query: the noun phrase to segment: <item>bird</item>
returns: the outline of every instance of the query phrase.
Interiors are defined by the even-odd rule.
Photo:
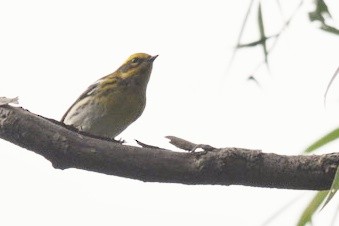
[[[80,96],[71,106],[62,117],[61,122],[86,133],[104,138],[113,139],[123,131],[136,120],[140,117],[144,110],[146,105],[146,92],[152,69],[154,60],[159,56],[157,55],[152,56],[145,53],[135,53],[130,56],[116,71],[98,80],[93,84],[84,92]]]

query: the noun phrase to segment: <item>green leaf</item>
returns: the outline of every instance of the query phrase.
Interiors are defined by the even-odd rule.
[[[265,62],[267,66],[268,64],[268,52],[266,42],[267,37],[265,36],[265,32],[263,19],[261,6],[261,2],[259,0],[258,11],[258,23],[260,35],[260,40],[264,40],[263,41],[261,44],[263,48],[265,58]]]
[[[330,201],[334,196],[336,193],[339,187],[339,166],[336,171],[336,173],[334,177],[334,179],[332,183],[331,187],[329,191],[327,191],[327,197],[325,202],[321,209],[322,210]]]
[[[339,128],[336,128],[336,129],[327,134],[318,140],[316,141],[308,147],[306,149],[304,152],[304,153],[308,153],[312,152],[317,149],[339,138]]]
[[[325,2],[322,0],[316,0],[316,10],[320,12],[321,14],[326,15],[331,18],[332,18],[332,17]]]
[[[279,35],[277,34],[275,35],[269,36],[262,38],[264,39],[259,39],[259,40],[244,44],[239,44],[238,43],[237,48],[252,47],[256,46],[257,45],[262,45],[268,40],[272,38],[275,38]]]
[[[325,2],[322,0],[315,0],[314,3],[315,3],[315,7],[314,11],[309,12],[309,18],[311,22],[315,21],[319,21],[321,24],[320,29],[327,32],[337,35],[339,35],[339,30],[336,28],[330,25],[326,22],[326,19],[332,19],[332,17]]]
[[[242,38],[245,27],[248,20],[249,15],[251,11],[254,1],[255,0],[251,0],[245,15],[240,31],[238,35],[237,44],[236,43],[236,48],[233,50],[231,58],[227,67],[227,71],[229,71],[234,60],[235,56],[236,53],[239,45],[240,45],[241,39]]]
[[[305,209],[302,214],[297,224],[297,226],[304,226],[308,223],[311,222],[312,217],[316,211],[319,207],[326,197],[328,192],[326,191],[319,191],[311,201],[309,204]]]
[[[332,26],[330,26],[326,24],[322,24],[320,28],[321,29],[327,32],[331,33],[335,35],[339,35],[339,30],[336,28]]]
[[[324,202],[324,203],[320,210],[322,210],[330,201],[333,198],[337,191],[339,187],[339,167],[338,167],[331,186],[331,189],[326,191],[319,191],[311,201],[307,207],[306,207],[301,216],[299,220],[297,225],[300,226],[304,226],[308,223],[310,223],[315,212],[319,209],[320,205]]]
[[[329,16],[327,17],[332,18],[330,13],[326,4],[323,0],[315,0],[314,3],[315,3],[315,7],[314,11],[313,11],[309,13],[309,17],[311,22],[316,21],[320,21],[321,23],[325,23],[325,17],[323,16]]]

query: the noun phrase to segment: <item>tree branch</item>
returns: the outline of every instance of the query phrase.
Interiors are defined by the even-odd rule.
[[[5,105],[0,107],[0,137],[15,144],[41,155],[50,161],[54,167],[60,169],[75,168],[151,182],[165,182],[169,183],[198,184],[239,185],[292,189],[322,190],[329,189],[339,162],[339,153],[320,155],[300,156],[287,156],[268,153],[263,153],[258,150],[250,150],[239,148],[210,149],[206,152],[177,152],[154,148],[129,146],[80,134],[59,122],[41,117],[21,108]]]

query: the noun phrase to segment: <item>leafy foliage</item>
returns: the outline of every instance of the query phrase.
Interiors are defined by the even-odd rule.
[[[262,47],[264,54],[264,59],[259,64],[258,69],[262,64],[266,64],[267,68],[269,66],[268,59],[270,53],[272,52],[280,37],[286,30],[292,21],[299,11],[305,0],[300,0],[293,12],[291,13],[290,17],[286,19],[282,16],[283,25],[278,33],[274,34],[270,34],[270,33],[265,26],[265,15],[262,10],[262,6],[264,1],[260,0],[251,0],[248,8],[245,15],[238,37],[229,66],[229,69],[235,57],[237,51],[242,48],[248,48],[260,45]],[[314,10],[308,13],[309,19],[312,22],[320,22],[320,26],[319,29],[332,34],[339,35],[339,29],[331,25],[332,17],[327,5],[324,0],[313,0]],[[245,29],[245,28],[248,23],[252,9],[257,6],[257,24],[259,36],[259,39],[246,43],[241,42]],[[275,1],[282,15],[283,14],[281,5],[279,0]],[[274,40],[268,45],[267,41],[271,39]]]
[[[305,209],[302,214],[297,224],[299,226],[305,226],[306,224],[311,222],[312,217],[317,210],[318,209],[325,198],[327,194],[327,192],[325,191],[321,191],[316,194],[316,195]]]
[[[309,12],[309,17],[310,21],[317,21],[321,23],[320,29],[321,29],[324,31],[337,35],[339,35],[339,30],[333,26],[331,26],[326,18],[332,19],[332,17],[327,5],[326,4],[323,0],[316,0],[314,1],[315,7],[314,11]]]
[[[317,140],[308,147],[306,149],[304,152],[305,153],[309,153],[314,151],[331,142],[339,138],[339,128],[337,128],[322,137],[321,138]]]

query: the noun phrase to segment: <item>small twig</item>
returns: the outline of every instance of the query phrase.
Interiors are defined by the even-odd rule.
[[[169,139],[171,144],[179,148],[190,152],[194,152],[199,148],[200,148],[207,152],[215,149],[217,149],[209,145],[203,144],[196,144],[189,141],[185,140],[184,139],[173,136],[166,136],[167,139]]]
[[[292,14],[283,25],[281,29],[278,34],[275,35],[273,42],[271,46],[267,51],[267,56],[270,55],[276,46],[281,36],[288,27],[289,26],[291,22],[297,14],[297,13],[300,9],[304,1],[302,0],[301,0],[298,5],[295,9]],[[255,68],[252,74],[255,74],[258,69],[265,63],[265,60],[262,60]]]
[[[147,148],[162,149],[164,149],[156,146],[155,146],[147,144],[144,143],[140,141],[135,139],[135,140],[139,146],[140,145],[142,147]]]

